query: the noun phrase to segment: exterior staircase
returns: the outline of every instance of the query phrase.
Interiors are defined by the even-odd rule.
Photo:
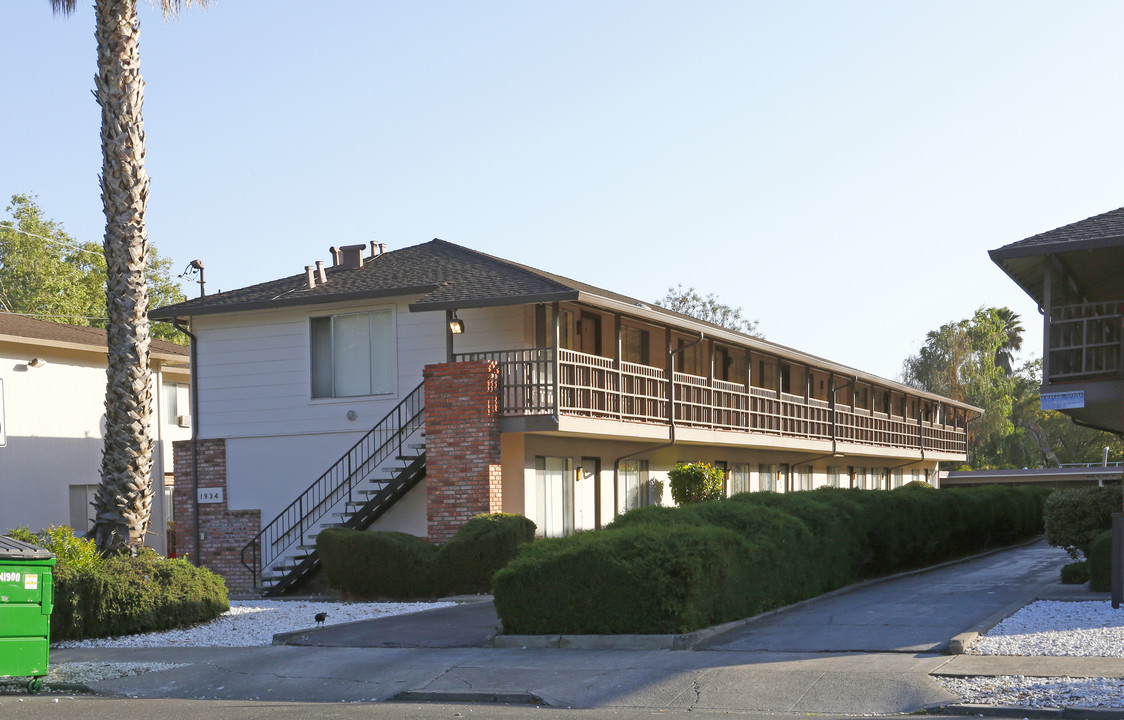
[[[424,413],[424,385],[420,384],[242,549],[241,562],[252,574],[254,587],[266,596],[275,596],[298,587],[320,564],[314,538],[324,527],[341,526],[362,530],[367,528],[382,516],[425,476]]]

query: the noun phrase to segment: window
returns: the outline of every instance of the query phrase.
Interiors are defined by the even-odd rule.
[[[840,466],[829,466],[827,469],[827,485],[830,487],[836,488],[840,487],[840,479],[842,474]]]
[[[163,394],[164,422],[171,426],[179,425],[179,416],[190,416],[191,411],[188,385],[179,383],[164,383],[162,389]]]
[[[729,483],[731,495],[750,491],[750,468],[749,464],[743,463],[733,463],[730,468],[730,479]]]
[[[622,506],[618,509],[622,513],[635,508],[655,503],[649,485],[648,460],[625,460],[620,463],[618,476],[620,485],[619,494]]]
[[[902,469],[898,468],[892,470],[892,487],[897,488],[902,487],[903,483],[903,473]]]
[[[650,365],[650,334],[648,330],[625,325],[621,327],[622,333],[623,361],[646,365]]]
[[[811,466],[798,466],[796,470],[798,482],[798,490],[813,490],[813,474]]]
[[[393,331],[392,310],[387,309],[368,312],[310,318],[312,398],[351,397],[393,393],[395,389],[395,353]]]
[[[543,537],[559,537],[574,532],[574,495],[573,474],[570,457],[548,457],[538,456],[536,460],[536,475],[538,516]]]
[[[866,467],[855,467],[854,483],[853,487],[860,489],[867,489],[866,482],[867,484],[866,471]]]
[[[911,470],[911,482],[917,482],[921,480],[921,473],[920,469],[915,468]]]
[[[761,491],[775,491],[775,466],[772,464],[759,464],[759,487]]]

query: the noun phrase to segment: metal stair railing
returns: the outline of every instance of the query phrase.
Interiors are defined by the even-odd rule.
[[[352,502],[354,489],[392,455],[402,455],[405,443],[413,434],[424,427],[424,383],[421,383],[288,506],[283,510],[242,549],[241,562],[251,573],[254,587],[261,587],[263,570],[284,556],[304,539],[306,533],[336,506],[343,502]]]

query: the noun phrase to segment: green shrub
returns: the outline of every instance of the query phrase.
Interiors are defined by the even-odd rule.
[[[1046,538],[1051,545],[1063,548],[1075,560],[1081,559],[1078,552],[1087,558],[1092,540],[1101,532],[1111,527],[1111,513],[1121,511],[1121,488],[1114,486],[1056,490],[1047,501],[1044,515]]]
[[[522,545],[533,540],[536,529],[535,523],[522,515],[496,513],[479,515],[466,522],[451,539],[439,547],[430,567],[430,575],[435,594],[487,593],[491,591],[493,575],[517,556]]]
[[[135,634],[188,626],[213,619],[229,609],[225,585],[222,578],[203,568],[196,567],[182,560],[164,558],[144,548],[136,558],[124,555],[108,557],[104,561],[81,567],[74,567],[64,563],[57,565],[54,576],[55,606],[51,618],[51,634],[54,639],[75,639]]]
[[[745,493],[726,500],[689,504],[677,508],[645,507],[625,513],[604,529],[533,543],[495,577],[495,603],[506,632],[534,634],[581,633],[666,633],[683,632],[748,616],[823,593],[862,578],[923,566],[1040,533],[1042,508],[1049,491],[1038,488],[987,488],[934,491],[913,487],[890,491],[867,491],[826,488],[802,493]]]
[[[1095,592],[1107,592],[1111,590],[1112,538],[1112,529],[1099,533],[1090,544],[1088,553],[1089,589]]]
[[[679,463],[669,471],[669,480],[672,497],[678,505],[683,505],[721,499],[723,495],[724,473],[719,467],[703,462]]]
[[[345,528],[327,528],[317,536],[317,550],[330,586],[341,590],[345,596],[360,598],[417,598],[445,594],[481,593],[491,591],[492,576],[518,554],[522,545],[533,540],[536,527],[532,521],[520,515],[496,513],[479,515],[465,523],[449,541],[439,546],[417,536],[391,531],[362,531]]]
[[[330,586],[341,590],[346,597],[375,598],[413,598],[431,596],[432,590],[429,575],[429,566],[437,551],[437,547],[425,539],[405,533],[388,531],[370,532],[340,527],[324,529],[317,537],[317,550]]]
[[[1060,575],[1060,582],[1063,584],[1069,584],[1076,585],[1083,584],[1089,580],[1089,570],[1087,561],[1080,561],[1065,565],[1061,568]]]

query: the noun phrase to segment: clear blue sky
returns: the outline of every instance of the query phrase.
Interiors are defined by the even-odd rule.
[[[380,240],[395,249],[437,237],[652,301],[677,282],[711,292],[745,311],[771,340],[893,379],[930,330],[987,305],[1008,305],[1023,316],[1029,350],[1041,353],[1041,321],[1031,301],[987,258],[986,250],[1124,205],[1123,2],[681,2],[594,0],[523,2],[337,2],[217,0],[209,11],[190,10],[170,24],[148,5],[141,6],[148,170],[152,178],[148,226],[151,241],[180,268],[196,257],[205,262],[209,290],[229,289],[300,272],[336,245]],[[78,239],[100,241],[98,110],[90,92],[95,68],[92,3],[84,2],[72,18],[53,17],[47,0],[0,3],[2,92],[0,198],[27,191]]]

